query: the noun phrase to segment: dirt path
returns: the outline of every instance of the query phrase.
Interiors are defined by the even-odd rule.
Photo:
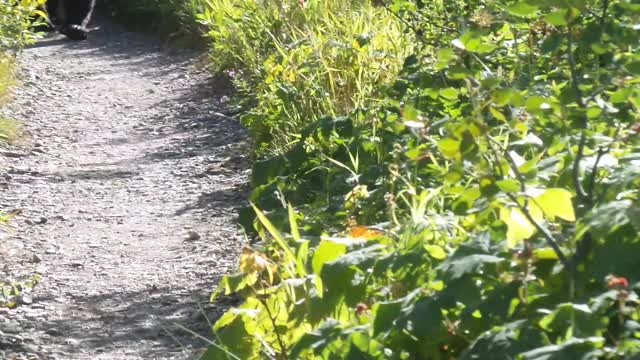
[[[208,315],[218,311],[206,302],[220,275],[232,269],[241,241],[235,224],[235,208],[242,203],[247,170],[245,134],[237,123],[216,113],[220,106],[207,74],[195,68],[197,53],[184,50],[165,51],[154,37],[129,32],[100,20],[87,42],[73,43],[58,35],[51,35],[22,54],[23,84],[8,115],[24,121],[28,142],[19,148],[0,149],[0,209],[22,209],[22,214],[12,220],[13,228],[0,230],[0,279],[15,278],[39,272],[44,277],[27,303],[12,311],[0,310],[0,357],[44,359],[187,359],[204,344],[175,324],[206,333],[207,325],[200,309],[206,306]]]

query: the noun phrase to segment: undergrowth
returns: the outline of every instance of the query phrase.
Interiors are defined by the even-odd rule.
[[[245,1],[203,0],[202,22],[209,27],[212,69],[230,72],[236,79],[242,103],[250,108],[243,118],[256,140],[258,159],[253,167],[251,207],[242,213],[249,232],[256,231],[258,242],[241,254],[238,273],[225,275],[215,295],[240,293],[245,302],[224,314],[213,327],[215,339],[204,359],[633,359],[640,351],[640,202],[640,80],[639,35],[640,5],[626,0],[555,1],[497,0],[430,2],[419,1]]]
[[[365,0],[258,1],[207,0],[199,1],[202,12],[199,19],[208,29],[207,35],[211,42],[210,63],[213,71],[226,71],[232,77],[245,105],[250,109],[241,118],[252,132],[259,152],[282,152],[300,140],[300,129],[325,116],[334,116],[376,104],[378,87],[394,78],[401,68],[403,60],[412,50],[411,36],[405,35],[401,22],[387,15],[384,10]]]

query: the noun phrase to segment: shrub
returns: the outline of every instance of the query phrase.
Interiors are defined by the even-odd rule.
[[[10,49],[18,49],[27,44],[33,43],[36,39],[36,34],[29,30],[33,22],[34,16],[44,16],[44,14],[38,10],[38,7],[46,1],[44,0],[9,0],[0,2],[0,51],[6,51]]]

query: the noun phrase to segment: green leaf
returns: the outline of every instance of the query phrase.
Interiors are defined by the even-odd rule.
[[[509,13],[516,16],[525,17],[532,17],[536,15],[537,7],[529,4],[524,1],[518,1],[517,3],[507,7],[506,10]]]
[[[446,99],[450,100],[454,100],[458,98],[458,90],[454,88],[450,87],[449,88],[445,88],[440,90],[439,93],[439,95]]]
[[[447,281],[455,280],[469,274],[476,274],[480,273],[485,265],[499,263],[506,260],[502,258],[494,255],[478,254],[473,254],[471,255],[461,256],[447,259],[437,267],[446,274]]]
[[[640,75],[640,61],[634,61],[636,62],[632,62],[625,65],[625,68],[631,73],[635,75]]]
[[[552,221],[554,221],[556,216],[565,220],[572,222],[576,220],[573,206],[571,198],[572,198],[572,194],[567,190],[559,188],[551,188],[545,190],[542,194],[534,198],[536,204],[541,207],[545,215]]]
[[[550,24],[556,26],[562,26],[567,25],[567,14],[565,10],[557,10],[546,15],[545,17],[545,21]]]
[[[559,345],[550,345],[522,353],[520,359],[525,360],[554,360],[569,359],[592,360],[598,359],[597,352],[604,342],[604,339],[600,337],[590,337],[583,339],[573,338]]]
[[[446,258],[446,253],[443,248],[437,245],[425,245],[425,248],[431,257],[432,257],[439,260]]]
[[[442,49],[439,49],[436,53],[437,59],[435,65],[435,69],[438,71],[443,69],[447,66],[454,60],[456,59],[456,56],[454,50],[450,48],[446,48]]]
[[[496,182],[496,184],[500,189],[501,190],[505,192],[517,192],[521,190],[521,186],[519,182],[516,180],[511,179],[507,179],[505,180],[500,180]]]
[[[494,91],[492,95],[492,99],[496,106],[502,107],[508,104],[516,93],[513,89],[500,89],[495,91]]]
[[[321,273],[322,267],[326,262],[329,262],[334,260],[340,256],[346,253],[347,248],[345,244],[335,242],[328,240],[323,240],[320,244],[315,250],[312,259],[312,268],[314,273],[318,275]]]
[[[451,159],[459,157],[460,153],[460,141],[455,140],[450,138],[446,138],[438,141],[438,146],[440,150],[444,156]]]
[[[546,101],[546,99],[540,96],[532,96],[526,99],[525,105],[526,109],[531,112],[535,112],[546,109],[550,106],[549,105]]]
[[[375,309],[375,317],[373,321],[373,335],[377,336],[382,333],[390,330],[395,328],[395,320],[401,315],[402,309],[402,303],[405,301],[401,299],[402,300],[391,301],[393,302],[383,302],[376,304]]]
[[[274,239],[281,249],[285,253],[285,257],[288,262],[295,264],[296,258],[292,250],[282,235],[275,227],[271,222],[256,206],[252,204],[252,206],[260,222],[267,230]]]
[[[559,259],[557,254],[552,248],[548,247],[543,247],[545,248],[538,248],[533,250],[533,257],[538,260],[555,260]]]
[[[526,320],[520,320],[485,332],[477,338],[461,356],[460,360],[479,360],[483,359],[500,360],[512,360],[517,358],[517,355],[529,349],[546,345],[548,344],[543,333],[541,331],[530,326]]]

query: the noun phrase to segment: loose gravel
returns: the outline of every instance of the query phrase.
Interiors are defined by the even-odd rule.
[[[199,51],[168,47],[153,36],[130,32],[102,18],[86,42],[72,42],[54,33],[21,53],[22,82],[4,115],[22,121],[25,134],[18,144],[0,147],[0,209],[20,212],[0,232],[0,280],[23,279],[37,273],[43,277],[32,293],[25,293],[16,309],[0,308],[0,359],[193,359],[206,343],[190,332],[209,336],[208,321],[220,314],[225,304],[208,304],[208,297],[221,275],[232,270],[243,241],[236,224],[236,208],[244,202],[248,169],[246,134],[238,123],[220,113],[224,98],[206,71],[198,68]]]

